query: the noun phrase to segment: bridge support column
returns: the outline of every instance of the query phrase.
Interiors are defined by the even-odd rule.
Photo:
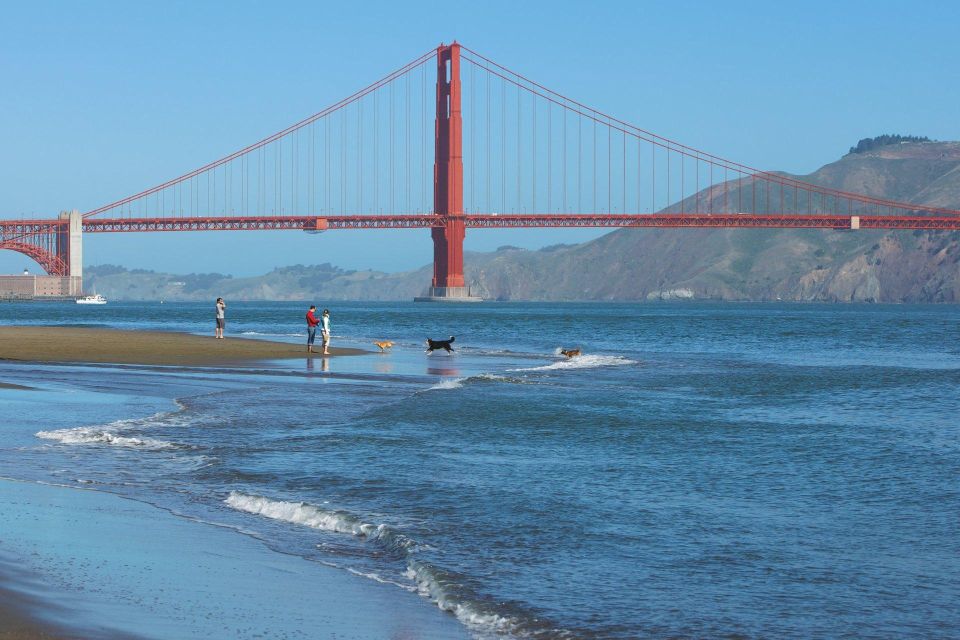
[[[82,279],[83,275],[82,232],[82,216],[77,210],[61,212],[59,217],[61,221],[56,244],[56,252],[66,266],[65,276],[69,278],[67,285],[64,289],[68,291],[70,296],[78,296],[83,295]]]
[[[463,242],[465,235],[465,224],[463,218],[463,181],[460,61],[460,45],[455,42],[449,46],[441,45],[437,50],[436,116],[435,129],[434,202],[434,212],[439,222],[432,230],[434,249],[434,273],[429,295],[414,299],[420,301],[438,301],[467,302],[480,301],[480,297],[473,297],[465,283],[463,271]]]

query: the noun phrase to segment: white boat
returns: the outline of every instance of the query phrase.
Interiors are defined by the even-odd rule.
[[[107,304],[107,300],[100,293],[95,295],[90,295],[86,296],[76,299],[76,304],[96,304],[98,305]]]

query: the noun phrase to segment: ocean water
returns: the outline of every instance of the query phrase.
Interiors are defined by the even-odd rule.
[[[369,347],[374,339],[395,341],[391,354],[275,362],[242,369],[0,363],[0,379],[41,388],[33,395],[1,392],[6,426],[0,446],[0,472],[3,476],[81,486],[144,500],[188,518],[232,528],[238,536],[254,536],[278,553],[293,554],[411,593],[453,615],[477,638],[957,638],[960,632],[960,310],[946,306],[679,304],[520,304],[445,305],[330,303],[335,345]],[[47,303],[0,305],[2,323],[96,325],[212,333],[212,305],[148,303],[92,307]],[[303,304],[235,302],[228,307],[228,338],[304,341]],[[422,341],[454,334],[456,354],[424,354]],[[584,355],[569,361],[557,354],[561,347],[581,347]]]

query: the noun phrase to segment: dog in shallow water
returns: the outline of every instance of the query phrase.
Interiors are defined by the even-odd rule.
[[[383,352],[388,349],[389,349],[395,344],[391,341],[376,341],[372,343],[380,348],[380,352]]]
[[[580,347],[575,349],[565,349],[567,350],[561,349],[560,354],[568,358],[572,358],[576,356],[581,356],[581,351]]]
[[[427,338],[426,342],[427,348],[426,353],[431,353],[437,349],[443,349],[449,353],[454,351],[451,346],[451,343],[455,341],[455,336],[450,336],[448,340],[434,340]]]

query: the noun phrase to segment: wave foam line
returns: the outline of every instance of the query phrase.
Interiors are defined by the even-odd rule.
[[[530,384],[529,382],[518,378],[514,378],[488,373],[484,373],[467,377],[444,379],[423,391],[445,390],[449,390],[462,388],[466,384],[478,382],[502,382],[518,384]]]
[[[273,519],[331,532],[348,534],[376,542],[388,549],[403,552],[411,551],[415,545],[413,541],[384,524],[370,524],[344,511],[326,509],[308,503],[273,500],[268,498],[232,491],[225,501],[227,505],[237,510]]]
[[[546,365],[535,367],[512,369],[508,371],[521,372],[560,370],[594,368],[612,366],[620,366],[636,364],[638,362],[619,356],[597,355],[581,355],[559,361]]]
[[[70,445],[97,444],[117,446],[131,448],[141,448],[149,450],[159,450],[180,448],[177,444],[157,439],[121,436],[115,433],[94,427],[79,427],[81,428],[46,431],[40,431],[35,434],[38,438],[55,441]]]
[[[345,511],[326,509],[309,503],[274,500],[233,490],[223,502],[239,511],[326,531],[353,535],[393,551],[400,551],[407,563],[406,576],[414,582],[417,594],[435,603],[441,609],[455,615],[459,621],[469,628],[485,635],[492,632],[498,635],[517,633],[521,627],[519,621],[496,613],[478,602],[458,595],[462,588],[451,575],[415,558],[418,545],[411,539],[386,525],[365,523],[359,518]],[[352,573],[381,582],[390,582],[378,576],[350,569]]]

